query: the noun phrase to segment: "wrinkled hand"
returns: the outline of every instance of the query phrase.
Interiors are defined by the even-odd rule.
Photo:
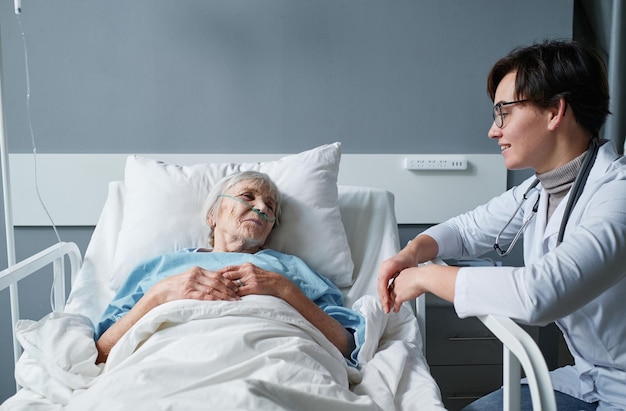
[[[98,354],[95,362],[98,364],[106,361],[111,350],[124,334],[138,321],[151,310],[161,304],[172,301],[184,299],[233,301],[241,299],[237,293],[238,287],[231,280],[224,278],[220,271],[211,271],[195,266],[180,274],[168,277],[158,282],[134,305],[130,311],[116,322],[100,337],[96,343]]]
[[[237,285],[231,281],[223,277],[221,271],[210,271],[197,266],[191,268],[180,274],[168,277],[160,281],[148,291],[147,295],[158,296],[158,300],[162,303],[183,299],[210,300],[219,300],[232,301],[240,299]]]
[[[296,286],[286,277],[274,272],[265,270],[251,263],[246,263],[241,265],[225,267],[219,270],[225,279],[230,280],[232,284],[239,285],[237,293],[240,296],[255,294],[276,296],[285,299],[289,292],[290,288]]]

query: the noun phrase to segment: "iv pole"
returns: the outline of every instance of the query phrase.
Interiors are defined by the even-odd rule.
[[[12,202],[10,180],[10,173],[7,138],[6,137],[6,127],[4,119],[4,111],[2,99],[2,50],[0,41],[0,157],[2,177],[2,185],[4,205],[6,245],[7,253],[7,262],[9,267],[16,263],[15,243]],[[13,283],[9,287],[11,303],[11,317],[12,325],[18,321],[17,314],[19,310],[18,291],[17,284]],[[13,350],[15,362],[21,354],[21,349],[18,345],[14,345]],[[21,0],[15,0],[14,4],[16,14],[21,13]]]

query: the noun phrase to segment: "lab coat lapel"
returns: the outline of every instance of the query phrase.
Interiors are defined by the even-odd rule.
[[[547,221],[548,194],[542,189],[537,215],[533,222],[528,227],[524,236],[525,262],[537,261],[556,246],[560,224],[569,194],[562,200],[549,221]]]
[[[527,228],[524,234],[524,259],[527,264],[530,261],[536,261],[545,254],[544,244],[547,210],[547,195],[541,187],[538,210],[536,215]],[[528,202],[529,204],[529,208],[525,210],[525,213],[531,213],[531,209],[537,199],[533,196]]]
[[[562,200],[554,211],[552,216],[547,222],[546,228],[543,236],[542,249],[544,254],[555,248],[557,244],[558,236],[565,209],[571,193],[571,189]],[[545,205],[545,209],[543,209],[543,215],[546,220],[547,216],[548,201],[546,199]],[[546,192],[546,197],[548,197]]]

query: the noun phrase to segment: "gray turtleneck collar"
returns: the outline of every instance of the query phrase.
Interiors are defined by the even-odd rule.
[[[571,187],[581,167],[586,151],[579,156],[562,166],[544,173],[537,173],[536,176],[540,181],[542,186],[549,196],[548,199],[548,221],[561,201],[566,195]]]

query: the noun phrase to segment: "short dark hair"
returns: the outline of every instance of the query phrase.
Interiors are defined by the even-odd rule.
[[[496,89],[504,76],[511,72],[516,72],[515,99],[524,98],[541,108],[554,107],[562,96],[572,110],[578,123],[596,138],[609,113],[609,90],[605,63],[596,51],[580,42],[563,40],[547,40],[527,47],[517,48],[495,63],[488,76],[487,91],[493,101]]]

